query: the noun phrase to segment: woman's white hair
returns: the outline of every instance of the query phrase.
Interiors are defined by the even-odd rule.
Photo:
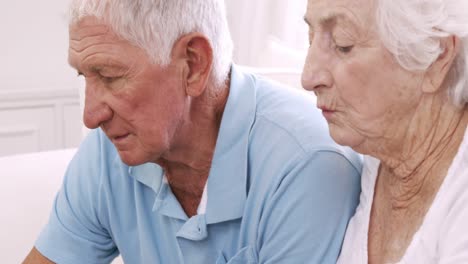
[[[108,23],[118,35],[145,50],[155,64],[165,66],[169,64],[173,45],[182,35],[193,32],[203,33],[209,40],[213,50],[213,60],[212,81],[218,86],[225,82],[230,69],[233,46],[226,19],[224,0],[73,0],[70,9],[70,24],[75,24],[87,16],[94,16]]]
[[[453,65],[448,74],[446,80],[450,86],[449,93],[452,100],[456,105],[464,106],[468,101],[468,0],[377,0],[377,23],[380,36],[385,46],[394,56],[401,66],[408,70],[426,70],[444,51],[441,45],[441,39],[451,36],[459,37],[461,43],[459,51]]]

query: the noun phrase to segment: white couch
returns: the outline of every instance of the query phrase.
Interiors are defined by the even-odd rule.
[[[0,221],[0,258],[3,263],[20,263],[31,249],[38,234],[47,221],[55,194],[59,188],[63,174],[69,161],[70,161],[76,149],[67,149],[56,151],[35,153],[3,157],[0,158],[0,168],[3,179],[0,189],[1,216]]]
[[[62,178],[69,163],[77,149],[66,149],[60,150],[19,155],[3,157],[0,158],[0,169],[5,180],[0,186],[1,219],[0,217],[0,258],[2,263],[20,263],[30,251],[33,245],[42,228],[47,222],[55,195],[61,186]],[[115,264],[123,263],[119,257],[112,263]]]

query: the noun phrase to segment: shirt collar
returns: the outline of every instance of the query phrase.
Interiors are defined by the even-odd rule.
[[[249,134],[255,118],[256,106],[256,99],[254,83],[254,78],[250,75],[242,73],[234,64],[231,69],[231,79],[228,98],[223,115],[215,149],[214,156],[208,179],[207,186],[206,223],[209,224],[222,222],[237,219],[242,217],[247,193],[247,171]],[[135,179],[149,187],[157,194],[155,205],[160,198],[165,199],[166,195],[161,195],[161,191],[166,189],[163,182],[164,174],[162,169],[159,165],[152,163],[147,163],[142,165],[131,167],[129,169],[129,174]]]
[[[136,180],[145,185],[151,188],[154,192],[158,193],[162,186],[164,182],[164,172],[162,168],[158,165],[154,163],[147,163],[137,166],[133,166],[129,167],[128,171],[130,176],[131,176]]]
[[[247,194],[248,152],[249,139],[250,131],[255,119],[256,105],[256,92],[252,75],[242,73],[236,66],[232,66],[231,71],[231,79],[229,95],[223,115],[216,145],[214,157],[208,180],[208,199],[206,217],[207,224],[237,219],[242,217]]]

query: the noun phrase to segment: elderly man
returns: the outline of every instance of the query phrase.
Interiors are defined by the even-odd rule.
[[[54,204],[48,225],[43,230],[25,263],[108,263],[120,253],[125,263],[334,263],[339,253],[345,229],[358,201],[360,164],[358,156],[332,143],[324,120],[314,108],[313,98],[302,92],[290,90],[242,71],[231,63],[232,45],[227,27],[223,0],[78,0],[71,5],[69,62],[86,79],[85,126],[94,129],[83,143],[70,165]]]

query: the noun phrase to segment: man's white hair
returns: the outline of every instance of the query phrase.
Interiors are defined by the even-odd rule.
[[[401,66],[408,70],[426,70],[444,51],[440,40],[449,36],[457,36],[461,42],[460,49],[452,67],[448,73],[447,80],[450,87],[449,92],[452,101],[459,106],[464,106],[468,101],[468,0],[377,0],[377,23],[380,36],[385,46],[394,56]]]
[[[193,32],[199,32],[206,36],[209,40],[213,50],[213,68],[211,77],[216,86],[222,85],[227,78],[232,60],[232,54],[233,46],[227,23],[224,0],[73,0],[70,9],[70,24],[75,24],[88,15],[101,19],[110,26],[118,35],[146,51],[154,63],[164,66],[169,64],[173,45],[182,35]]]

